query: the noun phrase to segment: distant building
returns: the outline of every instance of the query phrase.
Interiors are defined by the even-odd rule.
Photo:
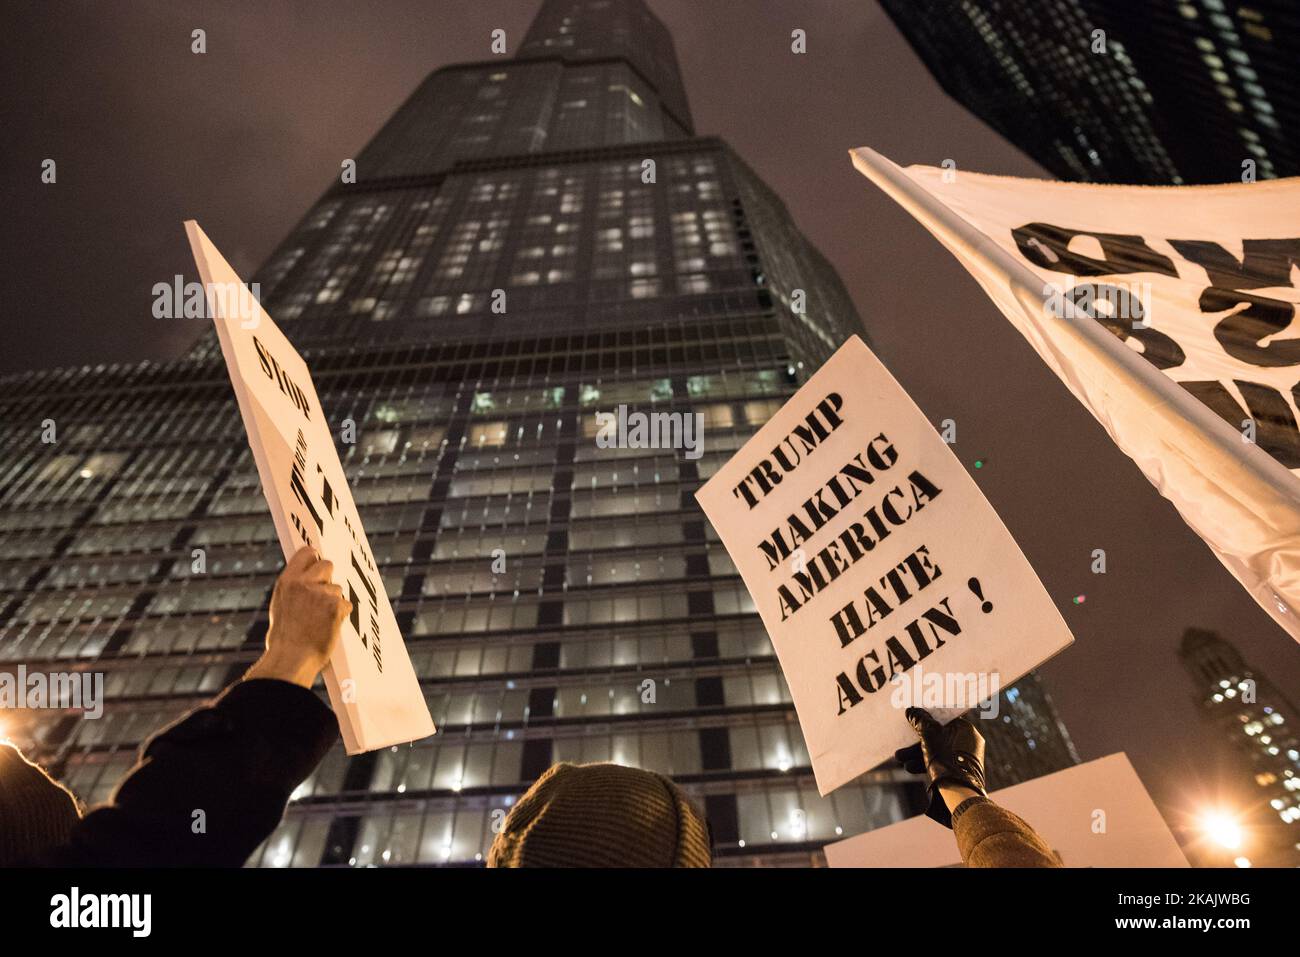
[[[990,790],[995,790],[1055,772],[1079,763],[1078,753],[1041,680],[1032,672],[999,695],[997,715],[980,719],[978,711],[967,714],[986,739],[986,774]]]
[[[1300,59],[1300,8],[1288,0],[1225,3],[1221,0],[1150,0],[1141,4],[1125,0],[883,0],[881,4],[945,90],[1059,179],[1108,183],[1172,184],[1240,181],[1247,164],[1257,179],[1300,175],[1300,90],[1296,72]]]
[[[1300,711],[1267,678],[1251,669],[1234,646],[1213,632],[1193,628],[1185,631],[1178,656],[1196,684],[1196,702],[1230,746],[1243,775],[1251,776],[1259,800],[1253,807],[1242,809],[1246,825],[1256,827],[1256,849],[1244,846],[1241,853],[1256,864],[1300,866]]]

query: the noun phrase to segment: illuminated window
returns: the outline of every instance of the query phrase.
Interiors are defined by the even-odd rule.
[[[36,482],[53,482],[65,478],[80,461],[80,457],[72,455],[59,455],[52,458],[40,471],[36,477]]]
[[[363,455],[382,455],[390,453],[396,448],[399,432],[395,430],[378,430],[376,431],[363,431],[359,445]]]
[[[505,445],[508,434],[508,428],[505,422],[500,421],[472,425],[468,432],[468,444],[473,447],[501,447]]]

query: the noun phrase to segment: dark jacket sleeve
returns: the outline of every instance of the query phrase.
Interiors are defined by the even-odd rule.
[[[70,841],[40,862],[49,866],[241,866],[280,822],[290,794],[312,771],[339,736],[333,712],[312,692],[286,681],[253,678],[233,685],[208,705],[196,709],[152,737],[143,746],[139,760],[117,788],[109,802],[90,811],[78,825]]]
[[[1049,845],[1021,818],[984,797],[972,797],[961,803],[952,816],[954,830],[963,861],[969,867],[1061,867],[1061,862]]]

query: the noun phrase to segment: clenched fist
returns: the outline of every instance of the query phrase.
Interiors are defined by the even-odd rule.
[[[271,599],[265,652],[246,674],[245,678],[275,678],[310,688],[318,675],[328,662],[339,639],[341,623],[351,613],[352,605],[343,595],[341,587],[331,582],[332,563],[321,559],[312,547],[303,547],[290,560],[277,580]]]

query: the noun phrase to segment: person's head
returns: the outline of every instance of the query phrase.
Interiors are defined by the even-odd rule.
[[[44,770],[28,761],[15,747],[0,743],[0,868],[31,861],[67,841],[80,817],[77,802],[71,793],[49,777]]]
[[[488,867],[711,867],[709,827],[676,784],[656,773],[612,764],[573,765],[555,764],[523,795],[507,817],[490,850]]]

